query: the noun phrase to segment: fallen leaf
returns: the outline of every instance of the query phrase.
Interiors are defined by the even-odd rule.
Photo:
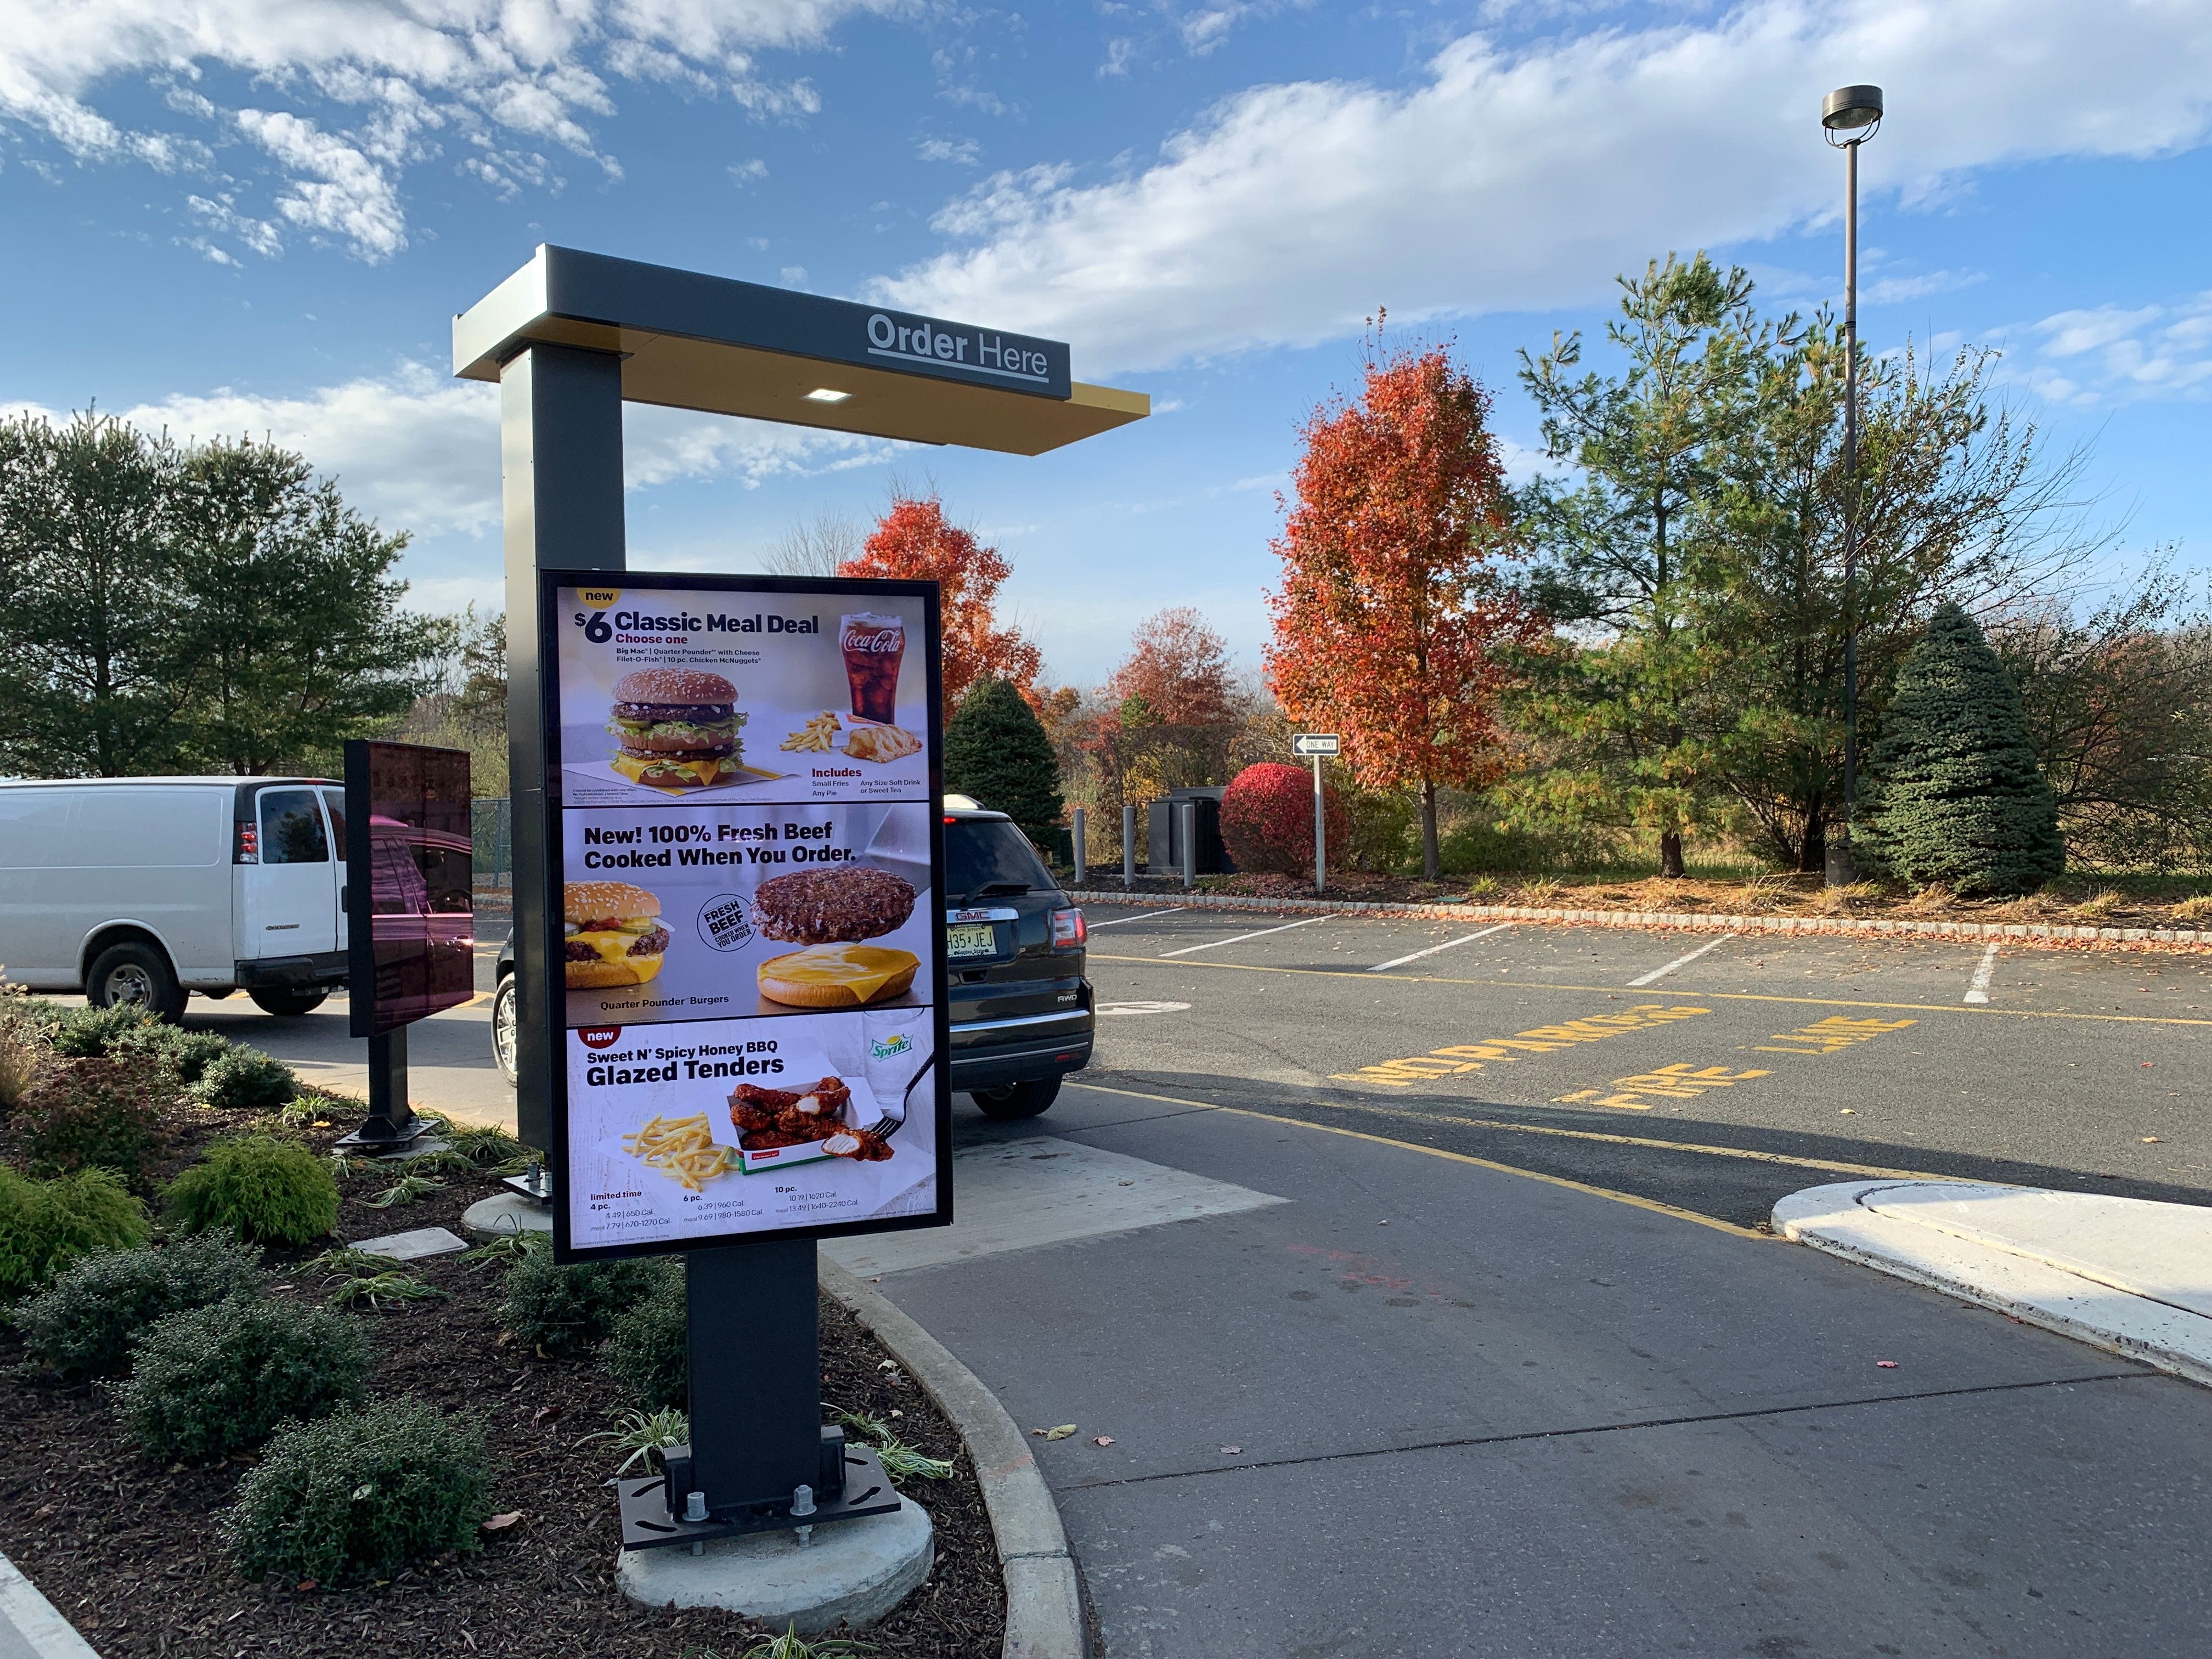
[[[46,1519],[58,1512],[58,1506],[52,1504],[46,1504],[34,1512],[33,1519]]]
[[[2154,1068],[2154,1063],[2153,1062],[2145,1061],[2140,1063],[2141,1067],[2146,1069]]]
[[[1224,1445],[1220,1448],[1221,1454],[1231,1455],[1240,1455],[1242,1450],[1241,1445]]]
[[[2159,1144],[2161,1138],[2154,1136],[2142,1137],[2142,1144]]]
[[[1077,1432],[1078,1427],[1076,1424],[1070,1423],[1054,1426],[1042,1432],[1042,1437],[1049,1442],[1060,1440],[1070,1437]]]
[[[1899,1362],[1887,1359],[1879,1359],[1875,1362],[1879,1369],[1899,1369]]]
[[[1093,1444],[1102,1447],[1107,1447],[1115,1443],[1115,1437],[1108,1436],[1099,1436],[1094,1437]]]
[[[313,1591],[318,1587],[316,1580],[307,1579],[296,1583],[295,1589],[296,1592],[304,1593]]]
[[[533,1413],[532,1419],[533,1425],[556,1419],[564,1414],[567,1409],[565,1405],[554,1404],[539,1407]]]
[[[1856,1115],[1856,1109],[1839,1109],[1839,1115]]]
[[[481,1530],[489,1534],[505,1530],[517,1524],[523,1517],[522,1512],[512,1511],[493,1516],[481,1523]]]

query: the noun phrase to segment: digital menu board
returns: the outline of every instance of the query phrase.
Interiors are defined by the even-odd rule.
[[[474,994],[473,867],[469,755],[465,751],[392,742],[351,740],[345,744],[345,845],[350,1029],[356,1038],[380,1035],[471,1000]]]
[[[934,584],[570,571],[540,573],[550,915],[560,977],[544,997],[556,1045],[550,1155],[559,1173],[555,1243],[564,1259],[711,1246],[763,1237],[823,1236],[949,1223],[949,1102],[943,983],[938,609]]]

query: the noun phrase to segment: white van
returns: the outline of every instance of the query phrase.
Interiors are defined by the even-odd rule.
[[[191,992],[219,998],[241,988],[270,1014],[305,1015],[346,981],[343,788],[334,781],[311,778],[204,776],[0,782],[0,974],[38,991],[83,991],[92,1004],[138,1003],[174,1023]]]

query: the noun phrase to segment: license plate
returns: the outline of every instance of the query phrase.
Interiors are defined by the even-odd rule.
[[[948,957],[957,957],[996,955],[997,948],[994,925],[988,923],[968,923],[949,925],[946,931]]]

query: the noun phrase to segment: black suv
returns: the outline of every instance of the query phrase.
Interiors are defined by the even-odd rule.
[[[981,1110],[994,1119],[1020,1119],[1042,1113],[1055,1100],[1062,1077],[1089,1064],[1095,1028],[1092,988],[1085,976],[1086,926],[1030,843],[1007,817],[950,796],[944,812],[946,872],[945,923],[948,930],[948,1006],[952,1086],[969,1093]],[[498,957],[491,1025],[495,1058],[511,1085],[513,1081],[515,1012],[512,939]]]

